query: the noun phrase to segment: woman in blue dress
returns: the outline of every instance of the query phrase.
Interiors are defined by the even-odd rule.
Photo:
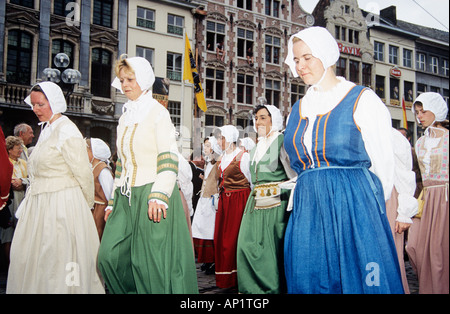
[[[293,106],[286,129],[284,144],[293,169],[297,172],[298,176],[293,196],[293,210],[288,223],[285,238],[285,269],[288,293],[403,293],[397,255],[385,210],[385,201],[389,198],[393,186],[394,158],[391,142],[391,117],[386,107],[373,91],[336,76],[332,67],[339,58],[339,50],[336,41],[325,28],[311,27],[293,35],[289,41],[286,61],[295,77],[299,76],[309,87],[306,95]]]

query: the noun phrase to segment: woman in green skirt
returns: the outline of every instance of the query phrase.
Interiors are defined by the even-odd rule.
[[[279,109],[272,105],[259,105],[255,110],[254,125],[258,135],[258,140],[257,144],[250,153],[250,169],[253,186],[253,190],[248,199],[242,220],[239,234],[237,252],[237,265],[238,287],[240,293],[285,293],[285,284],[283,268],[283,241],[285,229],[289,216],[287,209],[290,190],[281,189],[279,184],[295,176],[289,165],[289,161],[283,147],[284,136],[280,132],[283,127],[283,119]]]
[[[113,211],[108,215],[100,247],[98,260],[99,267],[110,293],[198,293],[195,263],[191,239],[176,181],[178,169],[178,161],[174,127],[166,108],[153,99],[151,89],[155,79],[150,63],[142,57],[120,58],[116,66],[116,78],[112,85],[127,96],[128,101],[124,106],[124,112],[119,121],[117,132],[117,146],[118,160],[116,170],[114,198],[109,201]]]

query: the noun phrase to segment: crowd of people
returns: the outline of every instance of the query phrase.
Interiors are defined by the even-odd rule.
[[[339,48],[331,34],[322,27],[311,27],[290,36],[286,61],[294,77],[300,77],[309,87],[305,96],[294,103],[286,124],[278,107],[261,101],[253,111],[253,124],[257,139],[239,138],[239,130],[231,124],[220,127],[203,140],[201,160],[186,160],[177,149],[177,135],[168,111],[151,96],[155,77],[150,63],[145,58],[121,56],[116,65],[113,86],[127,97],[117,128],[116,159],[112,163],[111,148],[100,138],[84,138],[76,126],[64,113],[67,106],[61,89],[55,83],[43,82],[34,85],[25,101],[39,118],[41,131],[34,149],[27,148],[34,136],[32,127],[21,123],[8,138],[0,131],[0,193],[1,243],[9,262],[7,293],[198,293],[196,262],[202,264],[201,270],[215,276],[216,287],[246,294],[274,294],[409,293],[404,262],[405,250],[418,277],[420,293],[434,294],[449,293],[449,224],[448,207],[449,185],[447,104],[438,93],[421,93],[411,106],[418,123],[426,130],[412,148],[407,129],[393,130],[389,111],[373,91],[336,76],[334,66],[339,58]]]

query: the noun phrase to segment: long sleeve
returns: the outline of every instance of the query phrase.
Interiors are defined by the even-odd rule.
[[[151,194],[149,196],[149,200],[153,200],[153,199],[162,201],[167,204],[176,182],[178,171],[178,152],[175,135],[175,129],[171,121],[169,111],[165,110],[160,112],[160,113],[156,120],[155,131],[156,129],[156,140],[158,156],[157,165],[157,176],[152,188]]]
[[[246,178],[249,182],[251,186],[251,188],[253,188],[252,179],[251,181],[250,162],[250,156],[248,153],[244,153],[242,156],[240,164],[240,168],[242,172]]]
[[[415,174],[412,170],[412,154],[411,147],[408,141],[401,133],[392,128],[395,159],[395,169],[394,184],[395,188],[399,194],[398,197],[398,203],[399,205],[397,211],[398,212],[397,221],[408,223],[413,223],[411,218],[418,213],[418,204],[417,200],[414,196],[416,185]]]
[[[394,155],[392,141],[392,125],[390,113],[386,107],[375,93],[370,90],[366,90],[362,95],[354,114],[354,118],[356,123],[360,128],[365,147],[372,164],[370,170],[377,175],[381,182],[383,187],[385,201],[389,199],[391,194],[394,183]]]
[[[84,196],[89,207],[93,207],[95,194],[94,187],[94,180],[87,153],[85,142],[81,136],[67,138],[69,132],[66,132],[61,138],[60,150],[66,163],[71,170],[73,176],[79,184],[82,190]]]

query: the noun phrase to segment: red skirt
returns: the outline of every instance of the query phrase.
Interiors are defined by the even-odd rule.
[[[193,238],[194,244],[195,252],[197,256],[197,262],[200,263],[213,263],[215,259],[214,252],[214,241],[212,240]]]
[[[242,217],[246,204],[248,198],[251,191],[250,189],[241,189],[233,191],[224,191],[220,193],[218,208],[216,215],[214,238],[215,258],[216,286],[220,288],[229,288],[237,286],[237,262],[236,257],[238,236]]]

